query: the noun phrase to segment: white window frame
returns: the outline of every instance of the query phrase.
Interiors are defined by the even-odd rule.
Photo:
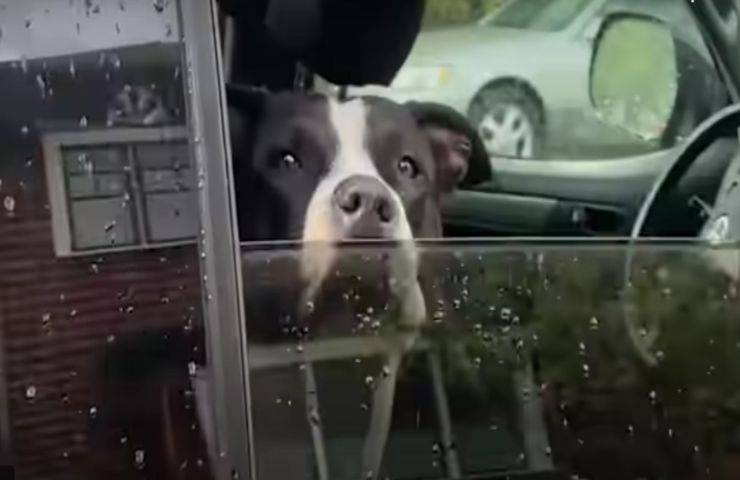
[[[133,144],[149,143],[184,142],[189,144],[188,128],[184,127],[164,127],[160,128],[114,128],[102,130],[52,133],[42,135],[42,144],[52,224],[54,250],[57,257],[71,257],[104,254],[115,252],[149,250],[196,244],[197,232],[194,232],[193,238],[173,241],[152,242],[140,231],[141,237],[135,245],[111,246],[77,250],[73,248],[71,221],[71,213],[69,209],[67,186],[65,179],[62,154],[63,149],[69,147],[92,147],[104,145],[119,145],[127,147]],[[191,169],[195,171],[195,161],[191,160]],[[189,212],[196,216],[199,212]],[[139,224],[144,220],[140,219]]]

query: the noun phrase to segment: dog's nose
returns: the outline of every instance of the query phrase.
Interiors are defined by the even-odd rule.
[[[347,236],[354,238],[382,238],[388,235],[386,229],[395,223],[397,216],[397,212],[389,189],[377,179],[369,176],[356,175],[344,180],[335,189],[333,198],[336,209],[343,218],[348,229]]]

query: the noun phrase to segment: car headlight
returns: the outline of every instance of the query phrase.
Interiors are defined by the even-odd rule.
[[[451,68],[444,66],[415,66],[411,67],[402,68],[392,83],[393,88],[414,90],[419,89],[431,89],[449,85],[452,79]]]

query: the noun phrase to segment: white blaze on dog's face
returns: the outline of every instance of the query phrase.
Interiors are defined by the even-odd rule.
[[[360,238],[382,238],[396,240],[411,240],[413,236],[401,198],[380,174],[368,148],[367,116],[369,111],[362,100],[356,99],[345,103],[329,101],[329,119],[337,140],[337,149],[326,174],[320,181],[308,205],[302,239],[306,242],[335,242],[349,237]],[[352,235],[353,222],[362,221],[363,208],[376,209],[388,208],[391,218],[381,219],[378,225],[369,227],[366,235]],[[361,202],[370,202],[370,206],[357,205],[357,212],[348,212],[336,208],[337,190],[342,183],[357,181],[354,192],[348,192],[348,196],[357,195],[353,200]],[[370,211],[369,215],[383,215],[380,211]],[[380,204],[389,201],[389,206]],[[367,192],[376,188],[378,192]],[[374,195],[382,198],[370,198]],[[352,207],[351,201],[347,206]]]
[[[329,120],[337,140],[337,148],[326,173],[317,186],[307,208],[302,239],[304,243],[302,270],[304,278],[309,284],[306,294],[310,298],[320,286],[336,259],[335,242],[350,238],[376,238],[394,240],[402,242],[400,250],[393,256],[390,265],[394,271],[390,272],[403,286],[416,276],[416,252],[411,243],[413,235],[401,197],[381,176],[368,148],[368,109],[362,100],[357,99],[346,103],[329,102]]]

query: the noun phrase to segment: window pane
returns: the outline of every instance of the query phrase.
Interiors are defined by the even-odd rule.
[[[190,97],[183,86],[187,70],[180,18],[185,15],[180,1],[76,1],[36,0],[0,3],[0,176],[0,478],[7,461],[15,470],[15,477],[22,480],[123,478],[209,479],[218,460],[210,395],[211,367],[206,361],[203,279],[195,235],[200,228],[198,204],[190,178],[195,165],[184,108]],[[153,183],[146,175],[164,172],[161,179]],[[188,187],[182,191],[173,188],[179,179]],[[161,249],[156,242],[180,241]]]
[[[139,236],[134,226],[133,215],[130,203],[123,201],[119,198],[112,199],[74,200],[70,202],[71,208],[70,212],[72,217],[74,245],[76,250],[84,250],[97,247],[101,248],[121,246],[129,246],[138,243]]]
[[[737,357],[740,342],[738,288],[740,277],[740,252],[734,249],[599,245],[478,245],[440,242],[416,247],[422,266],[402,277],[420,284],[426,314],[415,325],[413,309],[402,308],[410,293],[387,287],[389,270],[376,267],[400,252],[390,245],[345,245],[335,250],[331,269],[315,294],[308,297],[297,268],[310,259],[307,249],[243,247],[244,268],[251,276],[245,287],[257,473],[260,479],[321,478],[353,479],[362,478],[581,478],[627,480],[639,478],[696,478],[712,471],[712,479],[737,479],[738,432],[735,401],[740,385]]]
[[[170,170],[177,172],[191,166],[189,149],[186,143],[161,145],[159,144],[144,144],[136,146],[136,153],[139,164],[144,170]]]
[[[111,146],[104,148],[87,148],[77,147],[62,148],[62,152],[64,159],[66,169],[69,175],[79,175],[77,174],[92,175],[102,173],[113,173],[125,171],[128,164],[126,148]]]
[[[150,194],[146,195],[146,210],[148,230],[151,241],[156,242],[188,239],[193,237],[198,228],[197,219],[188,213],[198,209],[196,196],[194,190],[180,193],[172,193]]]

